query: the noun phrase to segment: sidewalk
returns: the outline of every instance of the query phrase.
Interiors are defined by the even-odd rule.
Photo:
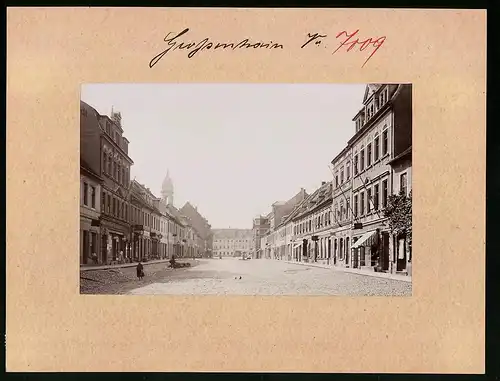
[[[84,271],[103,270],[119,268],[136,267],[138,263],[139,262],[135,262],[133,263],[118,264],[110,265],[80,265],[80,271]],[[169,262],[169,259],[164,259],[162,260],[153,260],[146,262],[140,262],[145,266],[158,263]],[[182,261],[184,258],[180,259],[177,259],[177,261]]]
[[[312,267],[317,267],[321,268],[330,269],[334,271],[354,273],[355,274],[375,277],[395,280],[407,282],[412,283],[412,277],[398,274],[385,273],[358,269],[351,268],[339,267],[328,265],[313,263],[303,262],[283,261],[290,264],[293,264]]]

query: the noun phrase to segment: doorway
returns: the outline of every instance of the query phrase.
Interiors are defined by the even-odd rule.
[[[397,260],[397,271],[405,271],[406,269],[406,239],[403,237],[398,237]]]

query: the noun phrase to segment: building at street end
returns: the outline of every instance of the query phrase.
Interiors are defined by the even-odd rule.
[[[253,229],[233,229],[229,228],[227,229],[213,229],[213,250],[215,257],[249,257],[253,249]]]

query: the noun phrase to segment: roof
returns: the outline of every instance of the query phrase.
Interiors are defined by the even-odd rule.
[[[201,215],[198,211],[196,207],[194,206],[188,201],[184,205],[178,212],[189,217],[193,227],[195,228],[202,238],[208,238],[210,234],[210,229],[211,227],[206,218]]]
[[[84,159],[80,158],[80,168],[82,169],[89,175],[100,181],[103,181],[103,178],[98,174],[92,170],[90,166]]]
[[[289,220],[295,220],[314,211],[320,206],[328,202],[332,201],[333,197],[332,190],[332,181],[328,182],[325,182],[312,194],[303,201],[299,206],[292,214],[289,218]]]
[[[224,238],[228,239],[249,238],[253,237],[253,230],[251,229],[233,229],[229,228],[227,229],[212,229],[214,239],[219,239]]]
[[[391,160],[389,162],[390,165],[409,157],[411,160],[412,146],[406,149],[406,150],[399,154]]]
[[[393,92],[389,91],[389,98],[386,103],[375,112],[373,116],[371,116],[369,120],[365,122],[365,123],[350,139],[347,144],[348,148],[350,146],[362,136],[366,134],[375,123],[381,119],[385,112],[389,110],[392,104],[392,102],[398,95],[400,93],[401,85],[397,85],[397,88],[392,91]],[[378,85],[379,87],[383,85]]]
[[[363,103],[364,103],[375,93],[379,90],[382,85],[383,84],[367,84],[364,95],[363,99]]]
[[[179,210],[172,205],[167,204],[167,210],[170,214],[176,221],[177,222],[182,225],[186,225],[186,221],[184,220],[184,216],[181,214]]]

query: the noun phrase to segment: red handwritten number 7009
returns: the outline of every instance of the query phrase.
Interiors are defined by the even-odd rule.
[[[348,46],[347,52],[351,51],[355,46],[361,45],[358,51],[362,51],[369,47],[373,47],[374,49],[370,55],[362,65],[363,68],[371,58],[383,44],[386,38],[385,36],[380,37],[376,39],[369,38],[360,42],[359,38],[353,39],[358,34],[359,30],[357,30],[349,35],[346,31],[339,32],[336,36],[337,39],[345,34],[346,37],[332,54],[334,54],[338,51],[344,46]]]

